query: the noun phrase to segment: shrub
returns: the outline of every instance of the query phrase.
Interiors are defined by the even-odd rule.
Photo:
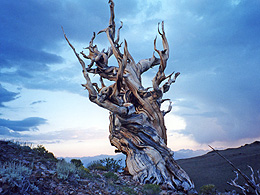
[[[82,166],[83,166],[83,164],[81,160],[79,159],[71,159],[71,161],[70,162],[76,166],[78,168]]]
[[[97,161],[92,161],[88,167],[91,170],[96,170],[109,171],[116,172],[120,170],[121,169],[122,169],[121,163],[122,159],[118,160],[114,160],[113,158],[104,158],[106,159],[102,159]]]
[[[127,187],[122,187],[122,192],[123,190],[126,194],[131,195],[137,195],[138,194],[134,189]]]
[[[37,152],[39,155],[44,156],[44,154],[46,154],[48,152],[43,145],[37,145],[37,147],[32,149]]]
[[[203,185],[200,189],[199,194],[202,195],[215,195],[217,192],[216,188],[214,184],[206,184],[208,185]]]
[[[30,152],[31,150],[32,149],[28,146],[22,146],[21,149],[26,152]]]
[[[46,149],[43,145],[39,145],[35,148],[33,148],[34,152],[35,150],[39,156],[42,156],[49,160],[55,160],[56,162],[56,159],[53,154],[53,153],[47,151],[49,150],[46,150]]]
[[[112,171],[116,172],[121,169],[122,169],[121,163],[122,159],[118,160],[114,160],[113,158],[106,158],[99,161],[106,167],[107,171]]]
[[[160,193],[161,189],[159,185],[153,184],[145,184],[143,187],[143,192],[147,195],[158,195]]]
[[[101,170],[105,171],[106,169],[105,165],[104,167],[103,164],[99,161],[101,160],[97,161],[92,161],[88,167],[88,169],[93,170]]]
[[[38,187],[33,184],[30,183],[29,178],[32,172],[32,168],[27,167],[23,165],[20,163],[11,162],[7,162],[3,164],[0,161],[0,174],[4,180],[8,183],[9,183],[9,186],[18,189],[18,193],[21,194],[28,194],[28,191],[38,193],[39,191]],[[10,190],[12,189],[8,189],[6,190]]]
[[[31,175],[32,169],[27,168],[29,167],[24,166],[20,163],[10,162],[6,162],[8,163],[0,164],[0,175],[1,175],[5,178],[10,182],[15,181],[20,181],[25,177],[29,177]]]
[[[78,172],[78,174],[81,178],[85,178],[90,176],[90,172],[89,169],[85,168],[84,166],[80,166],[78,169],[77,174]]]
[[[114,173],[112,172],[109,172],[105,173],[102,175],[108,179],[110,179],[114,181],[118,180],[118,176]]]
[[[105,166],[101,165],[102,166],[99,166],[95,169],[98,170],[103,171],[107,171],[107,168]]]
[[[77,173],[77,169],[75,165],[70,163],[67,163],[64,159],[57,162],[59,163],[56,164],[57,168],[56,167],[57,174],[59,179],[64,179],[64,180],[68,179],[69,176],[73,174],[75,174],[75,176],[77,176],[76,173]]]

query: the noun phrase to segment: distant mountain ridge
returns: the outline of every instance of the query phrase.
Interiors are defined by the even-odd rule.
[[[214,151],[209,152],[202,150],[192,151],[194,150],[181,150],[174,152],[175,159],[180,166],[186,171],[195,184],[196,189],[199,191],[200,187],[204,185],[210,184],[214,184],[217,188],[217,190],[222,192],[227,191],[238,190],[233,187],[228,185],[227,182],[235,178],[235,174],[232,167]],[[256,141],[237,148],[230,148],[223,150],[218,150],[218,152],[224,156],[229,160],[242,171],[247,175],[250,176],[251,172],[247,165],[250,165],[255,171],[260,170],[260,141]],[[122,164],[124,167],[125,159],[125,155],[121,154],[115,155],[101,155],[90,157],[66,157],[65,160],[69,161],[74,158],[79,159],[83,162],[84,166],[87,166],[90,162],[110,157],[116,160],[123,159]],[[244,184],[245,182],[240,175],[237,183]]]
[[[70,162],[71,159],[80,159],[85,167],[87,167],[91,162],[106,158],[112,158],[116,160],[124,159],[122,161],[124,161],[125,157],[126,156],[122,154],[112,155],[108,155],[102,154],[100,155],[94,156],[78,157],[65,157],[64,159],[68,162]],[[125,162],[121,162],[123,163]]]
[[[95,161],[106,158],[112,158],[116,160],[118,160],[122,159],[122,166],[126,165],[125,164],[125,156],[124,154],[110,155],[101,154],[101,155],[94,156],[78,157],[64,157],[64,159],[68,162],[70,162],[71,159],[80,159],[85,167],[86,167],[93,161]],[[174,154],[174,159],[184,159],[193,157],[205,154],[208,151],[204,150],[197,150],[181,149],[183,150],[175,151]]]
[[[234,169],[222,158],[215,152],[211,151],[204,155],[187,159],[176,160],[177,162],[188,174],[195,184],[196,189],[199,190],[201,186],[208,184],[213,184],[217,187],[218,191],[225,192],[223,191],[238,190],[226,183],[232,179],[234,179],[236,175],[233,171]],[[247,165],[251,166],[255,172],[260,169],[260,141],[256,141],[250,144],[246,144],[238,148],[230,148],[223,150],[218,150],[218,152],[229,160],[238,168],[248,176],[250,177],[251,172]],[[240,175],[237,183],[244,184],[245,182]]]

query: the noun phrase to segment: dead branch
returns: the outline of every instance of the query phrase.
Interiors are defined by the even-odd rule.
[[[238,172],[235,171],[236,175],[236,177],[233,181],[232,179],[231,182],[226,182],[230,185],[238,188],[244,193],[242,194],[246,194],[244,195],[248,194],[246,193],[250,191],[245,187],[241,186],[235,182],[238,180]]]
[[[221,157],[231,165],[245,180],[248,185],[254,190],[257,195],[260,193],[260,187],[258,183],[258,185],[253,181],[255,180],[250,180],[247,176],[230,161],[222,155],[216,150],[212,147],[213,146],[207,145]]]

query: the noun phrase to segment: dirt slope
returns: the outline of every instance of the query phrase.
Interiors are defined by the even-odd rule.
[[[235,178],[235,174],[232,167],[222,158],[219,155],[212,151],[204,155],[192,158],[187,159],[177,160],[180,166],[187,172],[194,182],[197,190],[199,190],[201,186],[208,184],[214,184],[220,192],[224,192],[225,190],[229,190],[235,189],[227,184],[227,182]],[[260,142],[258,141],[251,144],[247,144],[238,148],[232,148],[224,150],[219,150],[220,155],[221,154],[231,161],[233,164],[247,175],[250,176],[251,172],[247,165],[250,165],[255,171],[260,170]],[[239,183],[243,184],[245,183],[241,176],[240,177]]]

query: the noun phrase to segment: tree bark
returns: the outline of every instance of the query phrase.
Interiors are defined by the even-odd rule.
[[[160,31],[160,24],[158,24],[158,32],[162,40],[163,50],[161,51],[156,48],[156,37],[154,41],[154,50],[159,55],[158,59],[154,54],[151,58],[141,60],[137,64],[129,52],[126,40],[124,42],[123,54],[120,50],[122,43],[119,45],[119,34],[123,24],[122,22],[117,32],[117,36],[115,41],[114,2],[110,0],[110,14],[109,26],[97,34],[105,32],[110,43],[110,47],[106,52],[105,50],[99,51],[96,45],[92,45],[96,35],[94,33],[88,47],[89,53],[87,56],[83,51],[79,53],[85,58],[92,62],[87,66],[68,39],[64,32],[65,38],[73,50],[83,69],[83,74],[86,80],[86,84],[82,85],[88,90],[90,101],[110,111],[110,116],[109,137],[111,144],[117,148],[116,152],[123,152],[126,156],[126,168],[134,179],[142,183],[151,183],[163,185],[165,188],[179,191],[188,192],[194,190],[194,185],[187,174],[176,162],[173,157],[173,152],[167,146],[167,136],[164,118],[165,114],[169,113],[171,109],[171,102],[169,99],[163,99],[163,94],[168,91],[180,73],[173,73],[168,76],[164,73],[169,55],[169,48],[164,29],[164,22],[162,22]],[[159,65],[158,70],[152,81],[152,87],[145,89],[142,85],[141,75],[156,65]],[[101,86],[96,83],[92,83],[88,75],[90,73],[99,74]],[[117,60],[119,66],[108,66],[108,59],[113,55]],[[169,109],[166,111],[161,110],[161,104],[165,101],[170,101]],[[106,87],[102,79],[113,81],[114,83]]]

